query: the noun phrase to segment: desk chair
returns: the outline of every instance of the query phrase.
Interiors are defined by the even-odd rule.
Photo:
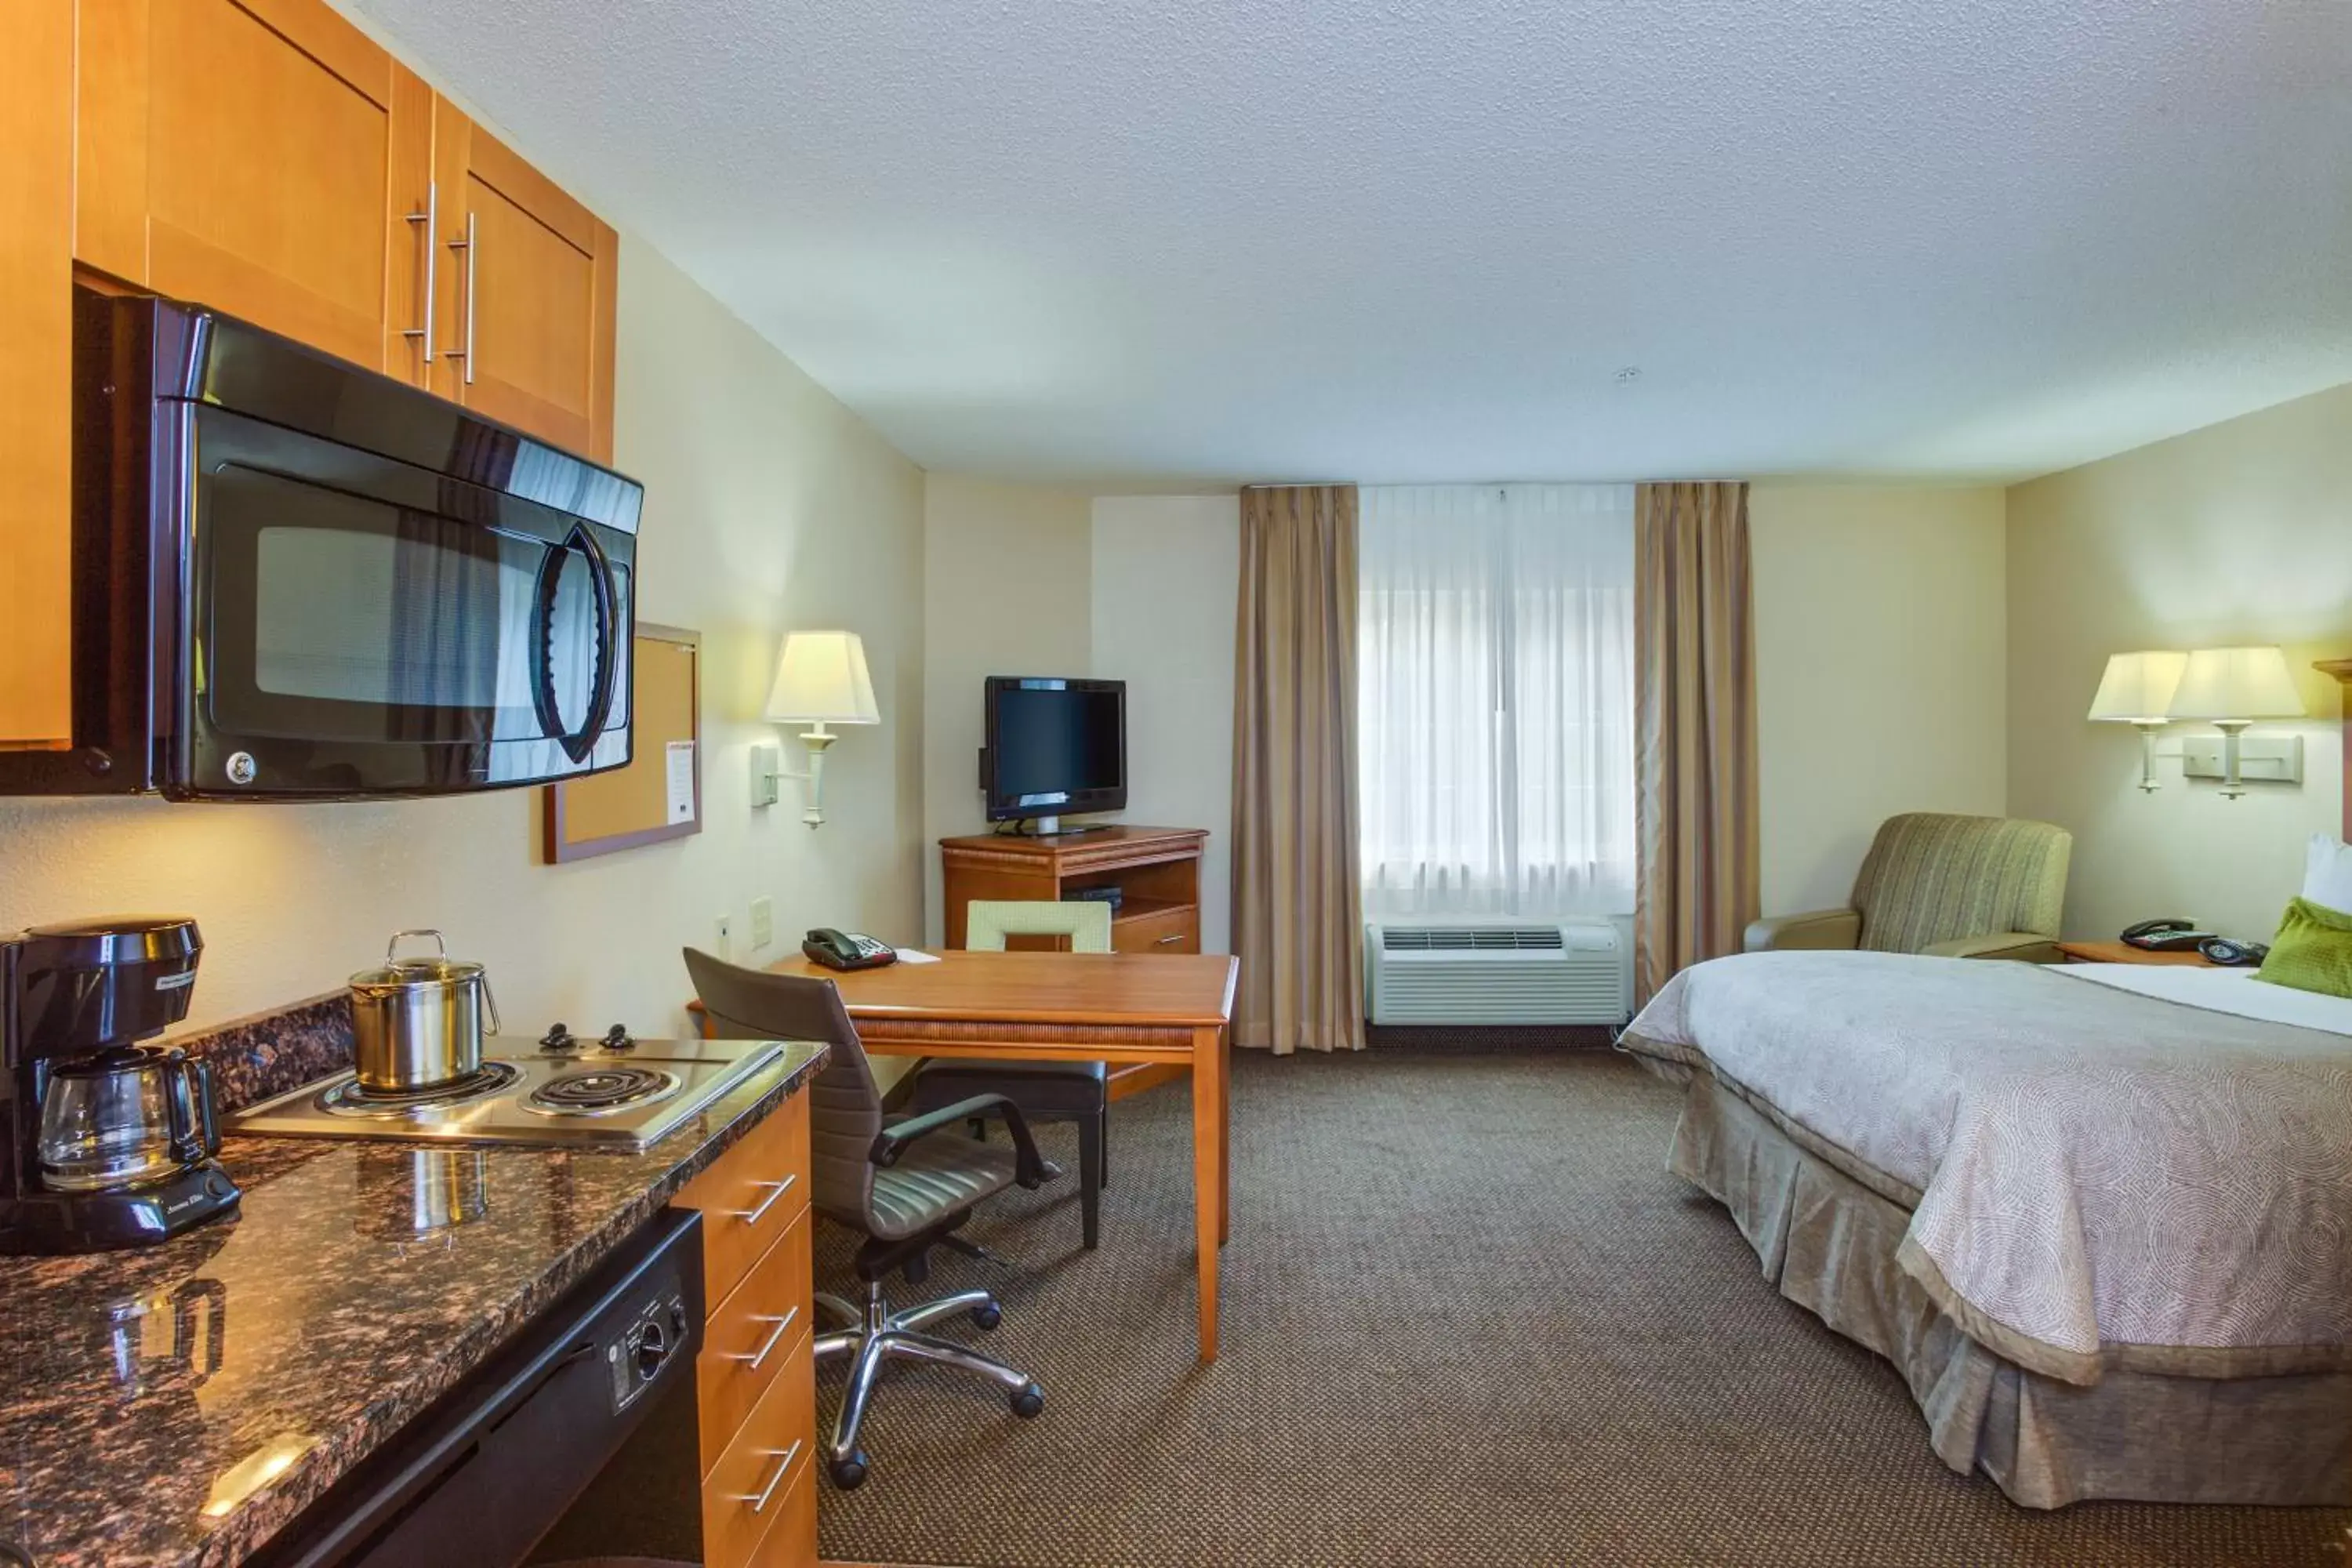
[[[929,1114],[887,1123],[866,1055],[832,982],[744,970],[688,948],[685,961],[717,1037],[816,1039],[831,1046],[833,1055],[810,1086],[812,1202],[818,1214],[866,1235],[855,1268],[866,1290],[863,1310],[831,1294],[818,1293],[814,1301],[846,1325],[814,1338],[814,1358],[850,1357],[850,1375],[826,1457],[835,1484],[851,1489],[866,1479],[871,1460],[857,1444],[859,1429],[886,1361],[913,1360],[971,1372],[1000,1384],[1017,1415],[1034,1416],[1044,1407],[1042,1388],[1024,1373],[923,1330],[961,1311],[983,1331],[998,1325],[1002,1309],[989,1290],[963,1290],[905,1310],[892,1310],[882,1283],[894,1271],[914,1285],[927,1279],[929,1249],[940,1244],[980,1257],[981,1249],[955,1236],[975,1205],[1014,1184],[1033,1190],[1059,1172],[1042,1159],[1018,1106],[1002,1095],[975,1095]],[[969,1120],[992,1117],[1005,1121],[1013,1149],[962,1138],[932,1136]]]
[[[924,1060],[913,1076],[904,1105],[915,1114],[930,1113],[971,1095],[999,1095],[1014,1101],[1031,1121],[1073,1121],[1078,1131],[1083,1246],[1094,1250],[1099,1240],[1099,1194],[1107,1180],[1108,1067],[1107,1063],[958,1059]],[[1011,934],[1066,937],[1076,953],[1112,952],[1111,908],[1102,901],[972,901],[967,905],[966,950],[1003,952]],[[984,1138],[984,1122],[974,1128]]]

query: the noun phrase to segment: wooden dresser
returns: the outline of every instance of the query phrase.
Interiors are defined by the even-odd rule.
[[[967,906],[973,900],[1052,901],[1066,899],[1081,889],[1118,888],[1124,900],[1113,918],[1113,950],[1124,952],[1199,952],[1201,949],[1200,865],[1208,836],[1207,830],[1118,826],[1042,837],[992,834],[941,839],[946,947],[958,950],[966,944]],[[1055,946],[1059,939],[1013,938],[1012,945]]]
[[[709,1317],[696,1371],[699,1408],[704,1560],[707,1568],[809,1568],[817,1562],[810,1188],[809,1093],[803,1088],[691,1183],[675,1201],[702,1213]]]

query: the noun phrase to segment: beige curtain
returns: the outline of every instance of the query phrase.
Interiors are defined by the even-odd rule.
[[[1636,581],[1637,871],[1635,939],[1637,1005],[1687,964],[1739,951],[1744,926],[1760,912],[1756,711],[1747,485],[1739,483],[1642,484],[1636,495]]]
[[[1234,1044],[1276,1051],[1361,1049],[1363,1012],[1357,753],[1358,494],[1352,486],[1244,489],[1241,497],[1241,578],[1237,615],[1233,875],[1234,951],[1242,959],[1233,1034]]]

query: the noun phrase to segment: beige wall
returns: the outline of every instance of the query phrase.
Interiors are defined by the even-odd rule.
[[[1092,507],[1092,675],[1129,681],[1130,800],[1124,820],[1155,826],[1209,828],[1212,833],[1202,865],[1202,934],[1204,952],[1230,949],[1233,700],[1239,567],[1239,508],[1237,495],[1098,497]]]
[[[751,959],[746,920],[754,895],[774,898],[780,952],[801,928],[818,923],[909,931],[919,920],[921,716],[921,472],[644,243],[625,239],[620,267],[616,463],[647,485],[639,585],[645,618],[698,628],[706,635],[705,832],[695,837],[559,868],[537,865],[538,791],[399,803],[254,806],[0,800],[0,927],[126,910],[184,910],[200,920],[207,943],[191,1020],[216,1020],[331,989],[380,956],[387,932],[403,926],[444,927],[457,953],[486,962],[509,1028],[538,1030],[560,1016],[577,1028],[620,1021],[645,1034],[684,1027],[681,944],[712,945],[718,915],[734,917],[737,957]],[[753,814],[748,806],[748,745],[777,735],[756,719],[782,630],[810,625],[845,625],[864,634],[885,718],[878,728],[849,731],[829,760],[828,825],[813,834],[800,824],[789,782],[783,808]]]
[[[938,838],[986,829],[976,758],[983,738],[982,683],[989,675],[1067,676],[1090,674],[1091,522],[1089,499],[1084,492],[934,474],[927,477],[924,501],[924,778],[922,805],[925,910],[921,939],[935,944],[942,938]]]
[[[2305,398],[2011,489],[2008,511],[2010,799],[2013,811],[2065,824],[2076,833],[2068,931],[2100,936],[2152,915],[2180,915],[2232,933],[2267,939],[2299,881],[2305,839],[2339,826],[2338,692],[2309,662],[2352,653],[2352,385]],[[2238,801],[2221,799],[2213,782],[2185,783],[2177,760],[2158,762],[2159,791],[2138,791],[2138,735],[2129,727],[2084,720],[2108,654],[2147,647],[2190,648],[2252,643],[2284,644],[2314,718],[2305,724],[2260,723],[2253,733],[2305,735],[2305,784],[2253,786]],[[2206,729],[2183,723],[2162,732],[2164,750]]]
[[[1750,503],[1757,647],[1763,908],[1769,914],[1843,906],[1875,826],[1886,816],[1911,809],[2001,814],[2005,798],[2004,509],[1999,489],[1766,482],[1753,486]]]

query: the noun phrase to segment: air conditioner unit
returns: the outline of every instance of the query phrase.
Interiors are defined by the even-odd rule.
[[[1552,923],[1488,923],[1436,925],[1370,924],[1367,935],[1370,1022],[1382,1025],[1431,1026],[1622,1025],[1629,1016],[1632,984],[1631,948],[1627,934],[1613,921],[1595,920]]]

